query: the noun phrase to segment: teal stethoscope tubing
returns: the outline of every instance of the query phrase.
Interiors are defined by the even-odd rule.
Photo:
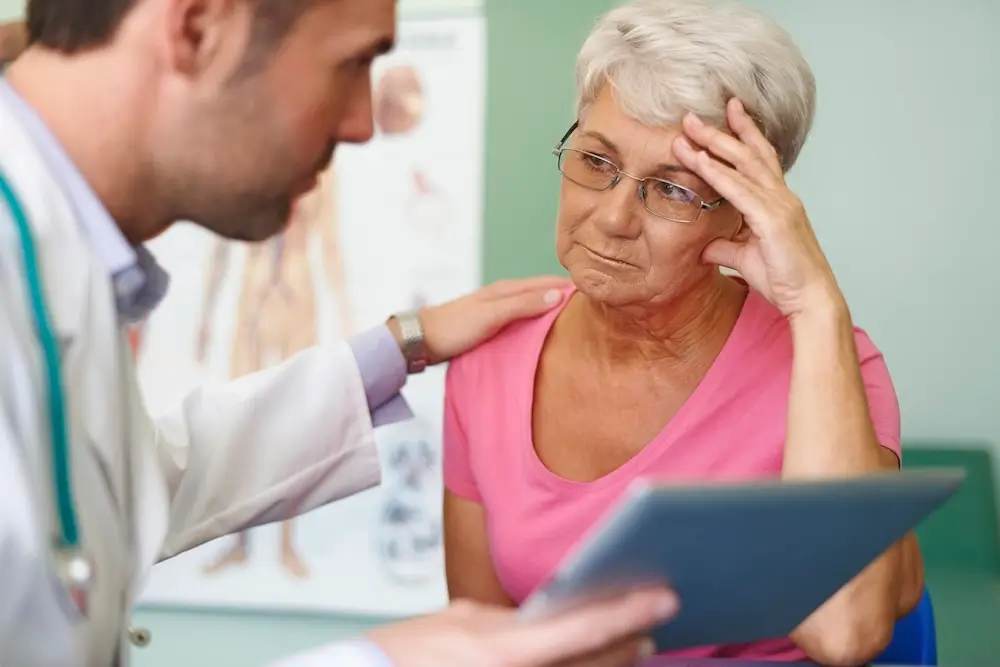
[[[26,213],[6,176],[0,171],[0,194],[10,211],[18,231],[30,303],[36,331],[42,351],[46,374],[48,408],[50,421],[52,458],[51,462],[59,526],[57,539],[59,548],[74,550],[80,546],[79,531],[72,492],[69,446],[65,396],[62,381],[62,367],[58,339],[53,328],[44,296],[38,256]]]

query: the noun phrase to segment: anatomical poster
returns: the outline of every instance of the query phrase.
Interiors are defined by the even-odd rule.
[[[219,240],[192,224],[177,226],[153,242],[149,248],[171,275],[171,287],[163,304],[131,335],[144,396],[153,415],[178,404],[191,390],[272,367],[310,346],[352,335],[383,323],[391,312],[450,299],[478,288],[480,282],[485,40],[481,16],[401,21],[397,50],[376,62],[373,77],[376,136],[365,145],[341,145],[316,189],[298,201],[286,231],[261,245]],[[376,430],[383,467],[382,485],[287,522],[269,525],[203,545],[156,566],[141,600],[144,604],[328,611],[393,616],[427,612],[446,604],[441,533],[441,427],[444,369],[437,367],[411,378],[403,392],[416,418]]]

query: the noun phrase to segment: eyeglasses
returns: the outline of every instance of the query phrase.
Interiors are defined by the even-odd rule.
[[[577,128],[579,123],[574,123],[553,149],[553,154],[557,156],[559,172],[573,183],[594,191],[603,191],[613,188],[625,176],[639,183],[638,194],[646,210],[655,216],[677,222],[688,223],[695,222],[703,211],[715,209],[725,202],[724,198],[707,204],[697,192],[665,179],[649,177],[639,178],[623,171],[607,158],[582,150],[562,146]]]

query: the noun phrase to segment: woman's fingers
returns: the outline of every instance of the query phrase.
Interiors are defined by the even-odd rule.
[[[774,147],[766,138],[755,121],[747,112],[742,102],[737,98],[732,98],[727,105],[727,121],[730,127],[742,143],[749,147],[773,174],[783,178],[783,169],[778,154]]]
[[[718,159],[733,166],[742,174],[757,184],[766,187],[773,187],[777,185],[776,180],[780,178],[780,172],[776,175],[768,165],[746,144],[736,137],[706,123],[693,114],[687,114],[682,121],[683,133],[692,143],[705,149]]]
[[[752,183],[736,169],[722,163],[703,150],[698,150],[683,135],[674,140],[674,152],[682,164],[693,171],[718,193],[740,211],[752,232],[759,232],[754,227],[757,221],[767,219],[767,211],[758,186]]]
[[[742,271],[741,260],[746,244],[721,238],[713,241],[707,245],[702,255],[702,261],[710,265],[721,266],[740,272]]]

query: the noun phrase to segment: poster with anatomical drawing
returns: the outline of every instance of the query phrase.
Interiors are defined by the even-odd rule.
[[[154,241],[149,248],[171,274],[171,288],[163,305],[131,335],[143,392],[153,415],[178,403],[191,390],[272,367],[310,346],[352,335],[383,322],[391,312],[450,299],[476,289],[480,282],[485,34],[481,16],[402,21],[397,50],[376,63],[373,77],[376,136],[368,145],[340,145],[333,163],[314,189],[297,203],[286,231],[268,242],[254,245],[220,240],[192,225],[180,225]],[[213,541],[156,566],[141,601],[148,605],[243,607],[399,615],[427,612],[446,604],[441,533],[441,426],[444,368],[434,368],[411,379],[403,392],[416,416],[413,420],[380,428],[376,433],[383,466],[383,485],[297,518]]]

